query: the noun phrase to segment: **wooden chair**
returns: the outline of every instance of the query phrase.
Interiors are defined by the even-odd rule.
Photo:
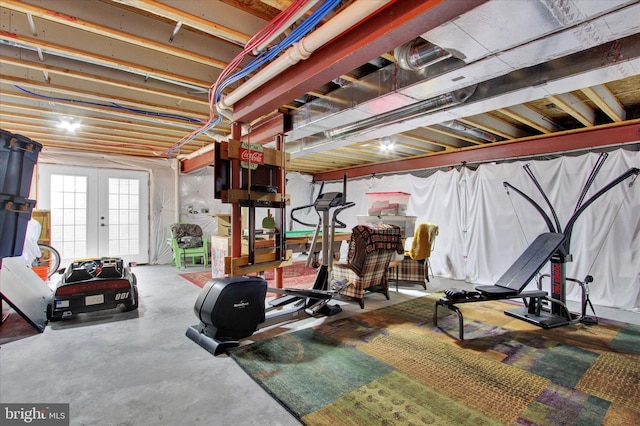
[[[173,255],[172,262],[178,269],[182,269],[183,265],[186,267],[186,259],[190,257],[195,265],[197,259],[201,257],[205,268],[208,264],[209,254],[209,240],[203,237],[203,233],[201,228],[198,224],[175,223],[170,226],[172,235],[171,244]]]
[[[405,245],[406,249],[404,255],[404,259],[395,266],[396,278],[396,284],[404,282],[407,283],[418,283],[426,290],[429,279],[429,271],[430,267],[429,260],[431,254],[435,246],[435,239],[439,232],[438,226],[431,223],[419,223],[416,227],[413,237],[408,239]]]
[[[332,270],[333,278],[350,283],[346,288],[339,293],[342,297],[357,301],[364,310],[364,297],[365,291],[383,293],[389,300],[387,271],[394,252],[403,253],[402,235],[399,227],[392,225],[380,225],[359,225],[353,228],[350,241],[347,263],[340,263],[334,264]]]

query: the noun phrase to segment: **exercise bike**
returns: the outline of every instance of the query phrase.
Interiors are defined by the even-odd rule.
[[[322,193],[322,186],[319,194],[312,206],[320,216],[320,221],[316,227],[312,243],[313,248],[322,229],[323,234],[322,241],[322,261],[311,289],[279,289],[269,288],[265,279],[260,276],[234,276],[212,279],[203,288],[194,305],[194,312],[200,323],[187,329],[186,336],[215,356],[219,355],[240,344],[240,340],[250,336],[258,330],[280,323],[320,314],[328,316],[335,315],[342,311],[340,305],[329,305],[333,295],[340,292],[349,284],[334,280],[329,287],[328,279],[331,263],[330,253],[335,227],[344,225],[336,218],[340,212],[355,205],[351,202],[346,202],[346,175],[343,182],[343,192],[334,192]],[[270,301],[266,307],[265,302],[267,292],[283,294],[283,296]],[[330,210],[334,211],[329,224]]]

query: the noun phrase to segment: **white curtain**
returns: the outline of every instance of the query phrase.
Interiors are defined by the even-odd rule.
[[[522,167],[528,163],[557,214],[562,232],[575,209],[581,190],[599,156],[595,152],[579,156],[511,163],[482,165],[475,171],[465,168],[436,172],[427,178],[399,175],[350,180],[348,184],[348,199],[357,203],[355,207],[346,211],[340,217],[350,227],[357,225],[357,215],[366,215],[366,192],[402,191],[411,193],[408,215],[417,216],[417,223],[430,222],[439,225],[439,232],[430,261],[435,275],[478,284],[493,284],[538,235],[549,230],[541,215],[521,196],[505,188],[502,182],[507,182],[529,196],[546,211],[555,227],[555,221],[542,196]],[[621,308],[640,308],[640,178],[631,188],[629,178],[606,193],[585,210],[576,222],[571,237],[571,253],[573,260],[567,264],[567,276],[581,280],[588,274],[595,278],[589,289],[593,304]],[[640,168],[640,153],[620,149],[611,152],[585,197],[585,201],[610,182],[632,167]],[[579,301],[581,297],[579,285],[567,282],[567,300]],[[342,191],[342,183],[335,182],[325,186],[325,191]],[[298,177],[291,176],[290,181],[300,182]],[[549,267],[544,267],[541,274],[549,273]],[[543,281],[548,290],[548,279]]]

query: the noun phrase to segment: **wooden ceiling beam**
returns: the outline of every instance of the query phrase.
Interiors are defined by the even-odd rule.
[[[0,56],[0,64],[5,64],[28,69],[37,70],[48,73],[72,78],[99,84],[103,84],[112,87],[165,97],[179,101],[177,102],[188,101],[200,105],[206,105],[208,108],[208,103],[207,99],[186,95],[182,93],[168,91],[146,85],[141,85],[124,81],[111,79],[93,74],[90,74],[50,65],[40,62],[28,61],[16,58],[4,56]]]
[[[546,134],[551,133],[560,129],[555,123],[551,122],[548,118],[543,116],[525,105],[520,104],[518,105],[514,105],[510,107],[497,109],[497,111],[513,119],[541,132]]]
[[[624,108],[616,98],[605,85],[596,85],[598,86],[589,87],[581,90],[589,99],[613,121],[618,122],[624,121],[626,118],[626,112]]]
[[[243,46],[247,43],[251,36],[224,26],[220,25],[181,10],[159,2],[154,0],[111,0],[115,3],[123,4],[175,22],[181,21],[186,26],[235,44]]]
[[[620,123],[615,123],[592,128],[585,128],[545,135],[530,137],[511,141],[497,142],[488,145],[467,147],[448,152],[437,153],[427,156],[349,168],[314,174],[313,181],[332,181],[342,179],[343,174],[347,172],[350,178],[403,171],[438,168],[465,163],[470,164],[504,160],[508,158],[529,157],[545,154],[562,153],[572,151],[599,148],[637,142],[640,131],[640,118]]]
[[[578,97],[571,93],[563,93],[565,94],[551,95],[547,97],[556,107],[566,112],[585,126],[588,127],[593,127],[595,124],[595,112],[587,105],[578,98]]]
[[[65,105],[68,109],[60,109],[60,112],[51,111],[52,114],[65,115],[76,115],[81,116],[85,113],[78,111],[89,111],[93,113],[98,113],[121,117],[130,120],[136,120],[141,122],[154,123],[159,123],[185,129],[193,130],[197,127],[197,123],[190,123],[177,119],[161,117],[154,117],[143,114],[137,114],[129,111],[110,108],[101,106],[85,104],[81,104],[74,102],[57,100],[55,105]],[[6,92],[2,94],[5,99],[11,97],[22,100],[33,101],[33,98],[28,95]]]
[[[97,64],[122,71],[167,81],[172,81],[197,88],[207,90],[211,84],[210,82],[191,78],[182,75],[164,71],[154,68],[117,59],[113,57],[95,54],[94,53],[64,46],[48,42],[39,38],[28,37],[5,31],[0,31],[0,40],[10,45],[16,43],[35,49],[40,48],[46,53],[48,52],[59,55],[73,58],[79,60]]]
[[[415,140],[419,142],[425,143],[437,146],[444,148],[448,150],[454,149],[457,148],[452,145],[441,142],[435,141],[434,140],[410,134],[405,132],[400,134],[403,138],[404,137]],[[432,130],[434,130],[430,128],[426,129]]]
[[[477,140],[470,137],[466,136],[462,133],[456,132],[445,127],[440,128],[435,126],[429,126],[429,130],[449,137],[456,139],[462,140],[475,145],[483,145],[487,143],[486,141]]]
[[[112,129],[125,132],[132,134],[142,133],[148,135],[161,135],[167,138],[175,138],[184,136],[186,130],[182,129],[173,129],[166,127],[159,129],[157,125],[133,122],[129,120],[125,121],[90,115],[83,115],[81,120],[93,122],[104,123],[106,125],[93,125],[93,126]],[[43,110],[39,108],[4,102],[3,109],[0,120],[6,121],[9,117],[15,120],[38,121],[42,123],[53,123],[53,120],[43,115]],[[28,115],[15,111],[25,111],[31,113],[35,115]],[[44,113],[53,116],[47,112]],[[156,133],[161,131],[163,133]]]
[[[140,47],[153,50],[184,59],[196,62],[216,68],[221,69],[225,69],[227,63],[204,55],[178,48],[149,39],[144,38],[131,34],[119,31],[74,17],[14,0],[3,0],[2,6],[12,10],[35,16],[58,24],[65,25],[70,27],[131,44]]]
[[[4,83],[37,90],[56,93],[57,95],[88,99],[92,102],[101,102],[105,104],[114,104],[123,105],[123,108],[133,108],[145,111],[168,114],[176,116],[199,116],[204,119],[205,112],[192,110],[186,110],[185,108],[171,107],[164,105],[146,103],[139,101],[135,101],[131,98],[119,98],[112,94],[105,94],[98,92],[91,92],[71,87],[62,86],[44,82],[34,82],[34,80],[26,79],[4,75],[0,75],[0,83]],[[48,100],[43,95],[42,100]],[[75,101],[82,99],[72,99]]]

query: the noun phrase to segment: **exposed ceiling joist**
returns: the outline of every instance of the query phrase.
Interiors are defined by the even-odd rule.
[[[596,117],[595,118],[595,113],[590,107],[574,94],[568,93],[554,95],[546,97],[557,106],[569,114],[585,126],[590,127],[594,126]]]
[[[516,105],[506,108],[501,108],[497,110],[501,113],[530,127],[535,129],[542,133],[550,133],[559,129],[557,125],[538,113],[528,106],[520,104],[521,105]]]
[[[480,150],[512,141],[539,145],[539,137],[566,134],[585,138],[577,129],[601,130],[613,123],[627,124],[640,117],[640,0],[573,0],[568,3],[528,0],[516,10],[505,8],[502,0],[473,1],[365,0],[387,6],[364,19],[313,54],[234,103],[234,118],[250,125],[276,111],[282,113],[287,151],[292,155],[288,170],[319,175],[332,170],[383,170],[441,163],[412,160],[433,157],[458,160],[462,152],[466,162]],[[227,119],[183,145],[181,141],[210,116],[208,91],[222,69],[263,25],[292,3],[288,0],[214,0],[202,1],[146,0],[9,0],[0,3],[0,127],[52,146],[138,156],[168,156],[168,146],[182,159],[202,153],[206,160],[199,167],[211,164],[211,144],[228,136],[230,123]],[[405,69],[395,56],[405,42],[447,51],[450,57],[416,71]],[[53,126],[65,115],[84,123],[72,138]],[[311,30],[315,33],[357,2],[346,0]],[[469,90],[462,103],[442,105],[439,99]],[[431,100],[438,106],[433,110],[409,109],[410,105]],[[226,97],[244,84],[244,79],[225,88]],[[164,115],[180,115],[195,122],[176,120]],[[131,110],[107,107],[112,101]],[[638,149],[639,144],[628,144],[627,149]],[[300,26],[300,20],[284,32]]]
[[[349,177],[353,178],[414,170],[431,169],[464,164],[475,164],[524,157],[526,158],[543,154],[563,153],[587,149],[615,146],[631,143],[636,143],[640,134],[640,119],[620,123],[612,124],[595,129],[581,129],[497,143],[481,147],[475,146],[463,148],[458,150],[441,152],[426,156],[386,162],[375,165],[349,168]],[[333,181],[342,179],[345,169],[328,172],[316,173],[313,178],[317,181]]]
[[[169,20],[182,22],[184,25],[239,45],[244,46],[250,38],[252,36],[212,22],[174,7],[151,0],[111,0],[111,1],[136,8]]]
[[[100,25],[47,9],[33,6],[14,0],[3,0],[3,6],[15,11],[26,13],[59,24],[65,25],[94,34],[153,50],[203,64],[219,69],[223,69],[227,64],[222,61],[216,60],[211,57],[191,52],[146,38],[143,38],[130,33],[119,31]]]
[[[626,118],[626,112],[623,107],[613,94],[609,90],[606,86],[602,84],[582,89],[580,90],[593,102],[611,119],[617,122],[624,121]]]

